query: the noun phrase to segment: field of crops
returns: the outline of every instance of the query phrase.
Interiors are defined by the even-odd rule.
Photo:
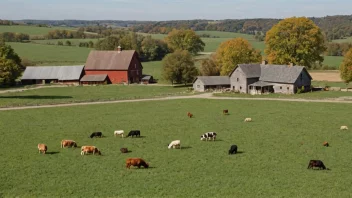
[[[148,98],[163,97],[175,95],[186,95],[191,93],[187,92],[187,88],[182,87],[160,86],[139,86],[131,85],[127,86],[119,85],[108,85],[104,86],[88,86],[52,88],[45,88],[12,93],[0,94],[0,107],[31,106],[50,104],[75,103],[80,102],[105,101],[135,99]]]
[[[11,26],[0,26],[0,33],[5,32],[11,32],[22,33],[30,35],[44,35],[53,30],[58,29],[74,30],[74,28],[66,27],[54,27],[50,28],[46,27],[26,26],[20,25],[15,25]]]
[[[182,100],[87,106],[0,112],[0,144],[4,146],[0,155],[0,163],[4,168],[0,168],[0,194],[5,197],[165,197],[318,197],[322,195],[329,197],[349,197],[352,191],[348,184],[352,182],[350,159],[352,155],[350,151],[352,134],[348,132],[339,130],[339,126],[350,124],[351,105],[337,104],[279,102],[195,100]],[[103,156],[80,156],[80,149],[60,149],[61,139],[73,139],[80,145],[94,145],[101,149]],[[130,157],[140,157],[149,162],[151,169],[125,169],[125,160]],[[118,129],[127,130],[140,129],[142,138],[113,138],[113,131]],[[307,170],[308,162],[312,159],[321,159],[330,170]],[[200,142],[200,135],[213,130],[219,134],[216,142]],[[183,150],[168,150],[167,143],[180,138]],[[36,147],[38,143],[45,143],[48,147],[48,155],[39,154]],[[103,131],[105,138],[91,139],[87,137],[94,131]],[[229,156],[228,149],[233,144],[238,145],[240,154]],[[123,146],[133,151],[122,155],[119,150]],[[252,117],[253,123],[243,123],[244,117]],[[189,110],[196,116],[190,119],[185,115]],[[229,109],[230,116],[222,115],[222,109]],[[328,141],[331,146],[327,148],[322,146],[323,141]]]

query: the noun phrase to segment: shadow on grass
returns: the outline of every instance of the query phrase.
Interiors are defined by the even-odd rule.
[[[146,138],[146,136],[141,136],[135,137],[137,136],[132,137],[128,137],[128,136],[125,138],[132,138],[130,139],[134,138],[132,139],[137,138],[135,139],[142,138]]]
[[[55,151],[53,152],[46,152],[46,154],[50,155],[54,155],[60,153],[60,152]]]
[[[0,100],[1,98],[8,99],[65,99],[72,98],[74,97],[68,96],[43,96],[33,95],[29,95],[27,96],[0,96]]]
[[[185,150],[193,148],[189,146],[185,146],[180,148],[182,149],[180,150]]]

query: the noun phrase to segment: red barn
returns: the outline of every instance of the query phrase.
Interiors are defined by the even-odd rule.
[[[84,70],[87,76],[92,75],[98,75],[105,74],[109,76],[109,80],[112,84],[127,83],[140,83],[142,76],[142,70],[143,68],[138,56],[137,52],[135,50],[131,50],[121,51],[120,46],[117,51],[91,51],[87,59]]]

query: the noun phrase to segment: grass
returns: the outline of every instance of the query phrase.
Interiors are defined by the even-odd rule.
[[[19,92],[0,94],[0,107],[32,106],[40,105],[85,102],[100,101],[123,100],[129,99],[152,98],[164,96],[177,95],[185,94],[187,88],[174,87],[168,86],[140,86],[132,85],[128,86],[118,85],[108,85],[106,86],[86,86],[54,88],[47,88],[32,90],[28,90],[23,92]]]
[[[344,39],[339,39],[331,41],[333,42],[341,43],[348,42],[352,42],[352,37],[348,37]]]
[[[294,99],[314,99],[318,100],[329,99],[336,99],[342,97],[347,97],[351,98],[348,100],[352,100],[352,92],[332,91],[317,91],[315,92],[309,92],[301,94],[294,94],[290,95],[282,94],[278,94],[258,95],[243,94],[235,93],[222,93],[214,94],[215,96],[224,97],[229,97],[248,98],[273,98]],[[333,83],[329,84],[332,85],[332,84]]]
[[[352,133],[338,130],[340,126],[350,123],[350,114],[352,106],[343,104],[305,103],[262,101],[230,101],[198,100],[159,101],[128,104],[116,104],[0,112],[0,142],[3,146],[1,154],[0,163],[4,168],[0,168],[0,191],[3,197],[161,197],[317,197],[321,195],[328,197],[349,197],[352,191],[347,184],[352,182],[352,174],[347,174],[352,168],[350,161],[352,155],[350,151]],[[80,149],[59,149],[61,139],[73,139],[80,145],[94,145],[101,149],[103,156],[80,156]],[[130,157],[141,157],[150,163],[151,169],[125,169],[125,160]],[[127,131],[140,128],[143,138],[114,138],[112,132],[118,128]],[[321,159],[330,171],[307,170],[308,162],[312,159]],[[218,140],[214,142],[200,142],[200,135],[209,131],[218,132]],[[179,138],[184,149],[180,150],[168,150],[167,143]],[[45,155],[39,154],[36,147],[39,142],[47,144],[49,154]],[[230,156],[226,153],[232,144],[238,145],[240,154]],[[94,131],[102,131],[106,137],[99,139],[91,139],[87,137]],[[122,154],[118,151],[122,147],[127,147],[132,153]],[[252,117],[253,123],[243,123],[244,117]],[[229,109],[230,116],[222,116],[222,109]],[[196,117],[191,119],[185,116],[190,110]],[[323,141],[328,141],[331,146],[327,148],[322,146]]]
[[[5,32],[11,32],[22,33],[30,35],[44,35],[53,30],[57,29],[64,30],[62,29],[69,30],[74,30],[74,28],[66,27],[55,27],[51,28],[45,27],[27,26],[21,25],[14,25],[12,26],[0,26],[0,33]]]
[[[22,58],[26,58],[32,61],[38,65],[79,65],[85,63],[89,53],[91,49],[87,48],[78,47],[62,46],[50,45],[46,45],[27,43],[9,43],[14,49],[17,54]]]
[[[154,79],[158,79],[158,83],[167,83],[169,82],[165,82],[162,78],[161,71],[162,73],[162,61],[153,61],[149,62],[144,62],[142,63],[143,67],[143,74],[148,75],[153,75],[153,77]]]
[[[339,69],[339,67],[341,64],[344,58],[345,57],[339,56],[324,56],[324,60],[323,65],[326,65],[336,67],[334,68]]]

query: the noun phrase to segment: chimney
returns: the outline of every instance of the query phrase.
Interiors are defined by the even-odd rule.
[[[294,63],[290,62],[289,67],[293,67],[294,65]]]
[[[267,60],[263,60],[262,63],[262,65],[267,65],[268,63],[268,61]]]
[[[122,51],[120,46],[118,46],[116,50],[119,52],[117,53],[121,53],[121,51]]]

